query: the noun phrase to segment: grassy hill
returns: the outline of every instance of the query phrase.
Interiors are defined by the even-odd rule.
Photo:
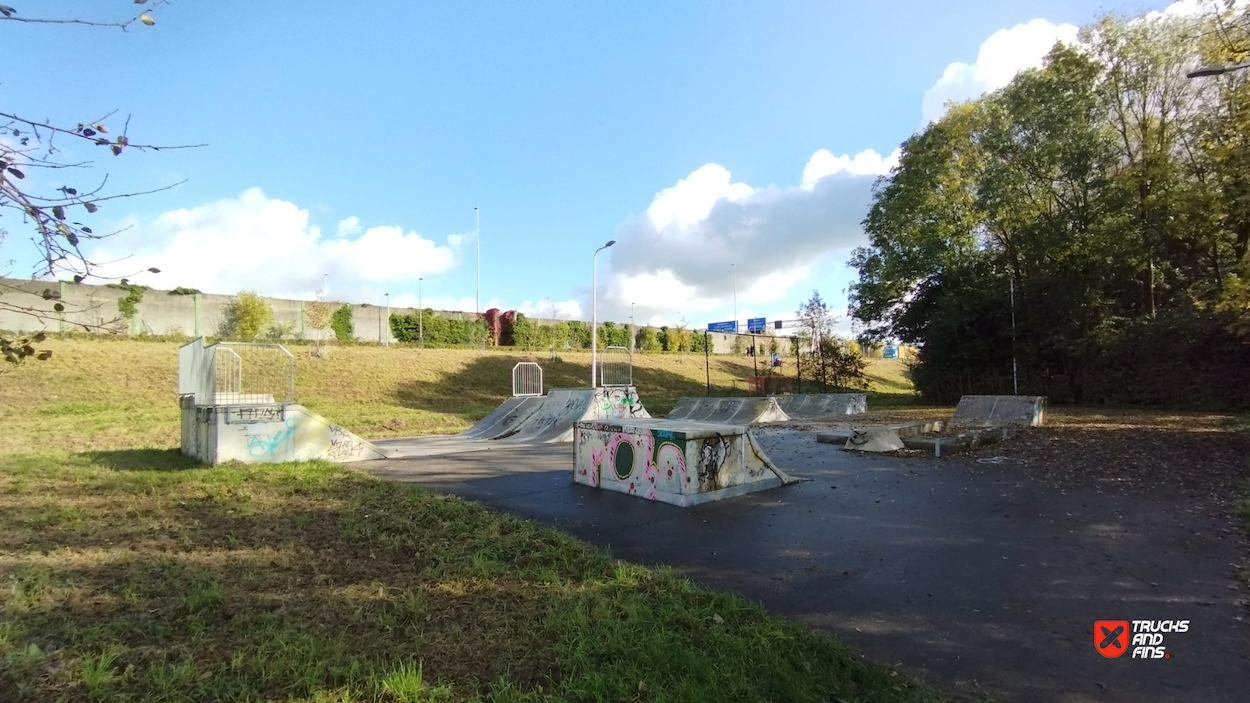
[[[459,432],[487,413],[510,395],[511,369],[519,361],[538,361],[543,368],[545,388],[589,386],[590,353],[566,351],[559,362],[525,352],[355,346],[333,347],[327,359],[311,358],[306,348],[294,345],[296,401],[365,437],[376,437]],[[17,452],[52,448],[73,451],[126,448],[135,446],[172,447],[178,445],[177,358],[179,342],[73,338],[48,340],[54,358],[0,371],[0,418]],[[636,354],[634,379],[644,403],[653,415],[663,416],[680,396],[706,396],[709,371],[713,396],[742,394],[753,371],[751,358],[713,355],[706,366],[702,355]],[[900,360],[869,360],[871,406],[905,404],[913,397]]]

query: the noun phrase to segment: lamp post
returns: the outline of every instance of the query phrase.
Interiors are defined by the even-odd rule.
[[[591,331],[592,343],[591,388],[597,388],[597,302],[596,298],[597,280],[597,254],[601,251],[615,244],[615,240],[609,240],[607,243],[595,251],[592,257],[592,326]]]
[[[1230,72],[1243,69],[1250,68],[1250,62],[1243,62],[1238,64],[1228,65],[1218,64],[1204,65],[1187,74],[1187,78],[1195,78],[1219,75]]]
[[[385,337],[384,338],[384,346],[389,347],[389,318],[390,312],[389,297],[389,293],[385,293],[386,305],[386,312],[383,325]]]
[[[475,312],[480,315],[481,312],[480,307],[480,211],[478,207],[474,207],[476,221],[475,228],[476,258],[476,273],[477,281],[475,291]]]
[[[419,343],[422,348],[423,346],[423,306],[422,285],[423,277],[419,277]]]
[[[736,301],[736,263],[732,264],[733,274],[733,290],[734,318],[734,331],[737,332],[737,327],[738,317]]]

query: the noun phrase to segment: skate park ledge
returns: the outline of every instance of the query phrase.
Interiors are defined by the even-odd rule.
[[[798,482],[767,459],[748,427],[665,419],[624,419],[616,421],[585,421],[576,423],[574,483],[622,493],[682,507],[692,506]]]

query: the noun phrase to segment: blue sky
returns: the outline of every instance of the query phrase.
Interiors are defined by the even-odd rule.
[[[80,187],[108,174],[112,193],[152,189],[187,180],[166,192],[108,203],[90,221],[97,231],[129,226],[94,252],[92,259],[130,258],[103,270],[115,276],[156,265],[163,272],[132,277],[156,288],[189,286],[227,295],[246,288],[269,295],[310,299],[328,275],[332,300],[416,305],[419,277],[426,307],[475,309],[474,206],[481,207],[481,306],[588,319],[592,252],[610,238],[619,244],[598,256],[599,319],[628,320],[633,302],[640,324],[685,321],[695,328],[734,317],[735,270],[738,317],[789,318],[815,288],[844,313],[850,249],[860,244],[872,180],[888,170],[891,153],[948,99],[972,98],[1038,61],[1052,43],[1107,12],[1131,14],[1166,8],[1168,3],[1074,0],[922,2],[339,3],[176,0],[153,10],[156,25],[116,29],[0,23],[10,67],[0,84],[6,111],[73,125],[119,111],[106,122],[115,132],[129,114],[131,141],[162,145],[207,143],[203,148],[93,157],[93,170],[69,174]],[[140,9],[131,0],[12,2],[22,16],[124,20]],[[29,277],[34,261],[21,222],[6,214],[2,274]]]

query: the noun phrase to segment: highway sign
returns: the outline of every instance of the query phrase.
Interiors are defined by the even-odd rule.
[[[766,319],[762,317],[758,318],[751,318],[747,320],[747,324],[748,332],[754,333],[761,332],[765,329]]]
[[[724,322],[708,323],[707,330],[710,332],[735,333],[737,332],[737,321],[728,321]]]

